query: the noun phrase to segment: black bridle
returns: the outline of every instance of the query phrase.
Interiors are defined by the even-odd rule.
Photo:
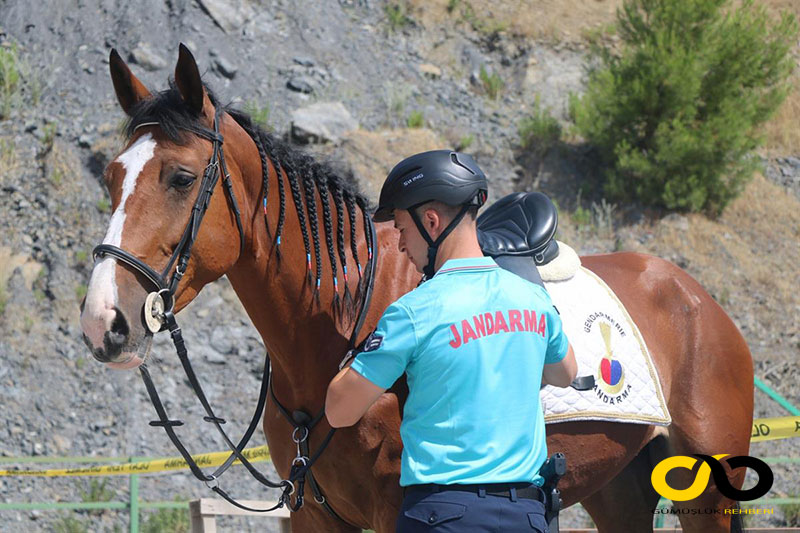
[[[240,238],[240,255],[244,249],[244,234],[240,212],[233,190],[223,151],[223,138],[219,131],[219,110],[214,115],[213,130],[197,127],[186,128],[190,131],[212,142],[213,148],[212,156],[204,171],[199,193],[194,205],[187,225],[169,261],[161,274],[130,253],[118,247],[107,244],[101,244],[94,248],[93,253],[95,259],[107,256],[112,256],[133,268],[146,277],[156,288],[161,297],[167,296],[168,300],[164,304],[166,309],[172,309],[178,284],[185,273],[189,261],[192,248],[195,241],[215,187],[221,175],[235,215]],[[158,125],[157,121],[139,124],[137,128],[145,126]],[[175,269],[168,282],[166,279],[174,265]]]
[[[187,127],[186,129],[212,142],[213,150],[211,158],[204,171],[199,193],[182,236],[163,272],[159,273],[132,254],[114,245],[102,244],[95,247],[93,253],[95,260],[109,256],[115,258],[143,275],[157,289],[148,295],[144,310],[146,324],[152,333],[168,330],[189,383],[206,413],[204,420],[214,425],[232,452],[212,474],[204,474],[173,429],[184,424],[182,421],[169,418],[145,364],[139,365],[140,373],[158,418],[149,425],[163,427],[169,438],[186,462],[194,476],[233,505],[246,510],[258,512],[269,512],[285,505],[293,511],[299,510],[304,502],[304,487],[306,480],[311,487],[316,501],[334,517],[346,523],[328,504],[311,472],[311,468],[333,438],[336,429],[331,428],[317,451],[311,456],[308,439],[310,432],[324,416],[324,408],[314,417],[300,410],[290,413],[278,400],[271,388],[270,354],[266,353],[258,402],[249,426],[238,443],[234,444],[222,427],[226,421],[215,414],[192,367],[181,331],[174,314],[177,287],[187,268],[192,248],[216,185],[221,177],[235,217],[240,238],[240,256],[244,251],[244,235],[241,217],[225,161],[222,136],[219,132],[220,108],[214,114],[213,130],[197,127]],[[297,446],[297,455],[292,462],[289,477],[278,482],[270,481],[253,466],[242,453],[262,417],[266,402],[268,391],[279,410],[294,427],[292,438]],[[267,487],[283,489],[276,506],[266,509],[255,509],[240,504],[219,487],[218,478],[238,459],[254,478]],[[348,351],[355,347],[358,334],[365,320],[371,299],[377,256],[376,249],[369,260],[360,312],[348,343]],[[376,242],[376,232],[370,217],[366,217],[373,242]],[[159,125],[156,121],[136,126]],[[296,493],[295,504],[291,504],[291,495]]]

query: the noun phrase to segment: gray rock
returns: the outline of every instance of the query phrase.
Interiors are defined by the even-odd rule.
[[[800,170],[800,159],[795,157],[787,157],[786,159],[785,157],[785,162],[792,167],[798,170]]]
[[[230,354],[234,352],[235,347],[234,345],[232,332],[227,329],[229,328],[217,328],[212,332],[210,343],[213,349],[222,354]]]
[[[199,4],[219,27],[228,33],[233,32],[239,29],[253,17],[253,11],[249,4],[243,2],[224,0],[198,0]]]
[[[149,43],[139,42],[131,52],[130,56],[130,60],[135,63],[140,65],[147,70],[153,71],[165,68],[167,64],[166,60],[153,50]]]
[[[672,213],[661,219],[661,223],[665,225],[670,226],[681,231],[689,231],[689,221],[687,217],[676,213]],[[673,262],[680,263],[677,260]]]
[[[213,61],[214,67],[217,71],[225,77],[229,79],[233,79],[236,75],[239,69],[232,63],[224,57],[218,55]]]
[[[210,345],[203,344],[199,344],[192,350],[203,360],[209,363],[216,364],[226,364],[227,360],[225,356]]]
[[[313,67],[315,64],[314,60],[310,58],[306,57],[294,57],[293,60],[295,63],[301,66],[308,67]]]
[[[290,79],[287,83],[287,87],[292,90],[300,93],[309,94],[313,92],[313,81],[307,76],[295,76]]]
[[[326,103],[316,103],[306,107],[295,110],[292,115],[291,135],[294,140],[301,143],[314,143],[337,142],[345,132],[357,129],[359,124],[350,114],[341,102],[328,102]]]

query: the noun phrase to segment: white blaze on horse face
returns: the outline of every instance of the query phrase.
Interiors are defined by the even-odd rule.
[[[81,319],[83,331],[95,347],[102,347],[105,332],[110,330],[115,313],[118,297],[115,276],[117,262],[115,258],[107,257],[94,266],[87,293],[85,305]],[[126,202],[135,189],[137,180],[147,162],[152,159],[156,145],[151,134],[147,133],[141,137],[114,161],[121,164],[125,170],[121,198],[118,206],[112,215],[103,243],[120,247],[126,217],[125,208]]]

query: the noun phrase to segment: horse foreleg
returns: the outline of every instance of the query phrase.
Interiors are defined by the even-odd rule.
[[[581,502],[594,521],[600,533],[640,533],[653,531],[654,512],[660,497],[651,484],[650,477],[653,465],[659,461],[664,449],[663,437],[659,437],[648,443],[628,465],[603,488]]]

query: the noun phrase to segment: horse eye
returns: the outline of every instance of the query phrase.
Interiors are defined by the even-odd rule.
[[[193,184],[195,180],[195,176],[191,174],[183,172],[178,172],[172,177],[170,185],[175,188],[180,189],[184,189],[189,188]]]

